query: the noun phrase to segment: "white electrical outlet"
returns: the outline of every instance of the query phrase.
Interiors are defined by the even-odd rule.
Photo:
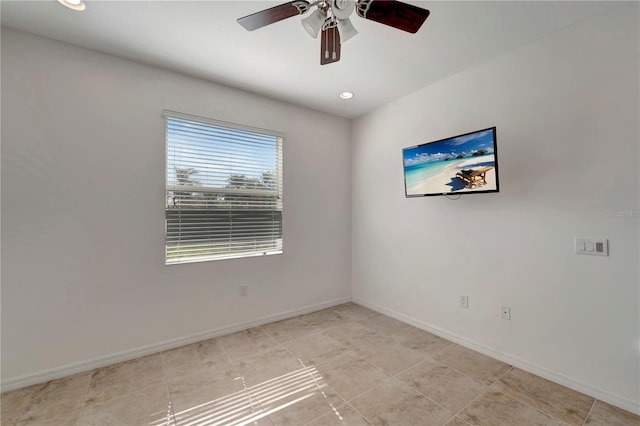
[[[248,296],[248,286],[246,285],[242,285],[240,288],[240,292],[242,297]]]
[[[501,313],[501,315],[502,319],[509,320],[511,319],[510,307],[508,306],[502,306]]]
[[[462,295],[460,297],[460,307],[463,308],[468,309],[468,296]]]

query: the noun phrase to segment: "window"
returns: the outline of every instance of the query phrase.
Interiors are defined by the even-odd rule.
[[[166,232],[166,264],[171,264],[282,253],[282,134],[165,111],[166,127]]]

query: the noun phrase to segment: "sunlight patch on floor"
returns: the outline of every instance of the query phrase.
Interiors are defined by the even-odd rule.
[[[243,385],[242,390],[175,413],[175,419],[182,426],[212,426],[231,425],[242,426],[256,423],[261,419],[269,415],[292,406],[316,395],[321,395],[328,401],[327,397],[323,389],[327,386],[322,377],[314,366],[306,366],[299,360],[302,368],[250,387],[246,386],[245,378],[241,376],[234,379],[241,381]],[[341,419],[340,414],[334,404],[328,403],[332,411]],[[163,420],[163,423],[153,422],[149,426],[159,426],[167,423]]]

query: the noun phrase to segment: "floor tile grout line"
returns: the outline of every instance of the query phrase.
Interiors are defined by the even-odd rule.
[[[168,399],[171,423],[168,423],[167,426],[179,426],[177,417],[175,413],[175,409],[172,396],[171,397],[171,393],[169,389],[168,381],[164,382],[166,389]]]
[[[445,363],[439,360],[434,358],[428,353],[425,358],[421,361],[399,372],[394,376],[397,376],[411,369],[412,369],[425,362],[427,357],[431,359],[435,363],[448,368],[472,380],[480,385],[484,386],[488,388],[488,387],[492,386],[495,381],[488,385],[480,381],[472,376]],[[508,372],[513,366],[509,366]],[[503,376],[502,374],[496,381]]]
[[[343,396],[330,386],[327,382],[323,380],[324,384],[334,393],[335,393],[342,402],[341,405],[345,405],[348,404],[347,400]],[[283,349],[286,351],[292,356],[297,359],[300,364],[306,367],[300,358],[294,352],[283,345]],[[310,420],[304,423],[305,425],[311,423],[315,421],[321,417],[330,413],[328,410]],[[326,336],[321,329],[314,327],[317,330],[309,334],[309,335],[313,334],[318,333],[322,334],[323,336],[331,338],[330,336]],[[339,344],[344,348],[349,349],[339,341],[335,341]],[[274,423],[269,414],[269,421]],[[307,335],[299,338],[301,339],[309,336]],[[299,340],[297,339],[291,339],[289,341]]]
[[[554,415],[534,406],[526,401],[522,399],[517,396],[502,390],[493,389],[507,396],[512,399],[517,401],[545,415],[551,418],[560,422],[565,425],[570,425],[570,424]],[[504,374],[490,385],[489,389],[493,388],[496,383],[500,380],[510,371],[516,369],[516,367],[512,366],[509,371]],[[587,420],[590,409],[589,411],[583,420],[582,424]],[[594,404],[596,400],[594,397]]]
[[[354,407],[351,403],[347,401],[345,404],[346,405],[347,405],[354,411],[363,419],[370,425],[373,425],[373,422],[368,419],[370,418],[368,418]]]
[[[450,418],[446,420],[445,424],[450,421],[450,420],[456,416],[455,412],[454,412],[426,395],[409,385],[404,382],[402,382],[402,383],[421,396],[432,402],[451,414]],[[400,379],[395,378],[399,381]]]
[[[235,357],[231,357],[228,352],[225,348],[223,343],[220,344],[223,350],[227,356],[230,361],[235,365],[237,360],[261,354],[268,351],[280,348],[282,345],[274,339],[275,344],[270,344],[269,347],[262,349],[252,351],[250,354],[244,354],[240,356]]]
[[[464,425],[472,426],[476,426],[471,423],[468,422],[464,419],[463,418],[456,415],[455,415],[447,422],[451,422],[451,420],[457,419],[463,422]],[[444,426],[448,425],[447,424],[446,422]]]
[[[363,392],[359,394],[348,400],[348,399],[339,393],[328,384],[327,384],[339,397],[343,399],[344,403],[344,405],[349,405],[350,407],[370,424],[373,425],[373,422],[372,422],[352,405],[351,403],[352,401],[373,389],[385,382],[382,382],[375,385]],[[313,420],[313,421],[317,420],[317,418]]]
[[[239,374],[239,369],[238,371],[237,367],[233,361],[233,360],[229,355],[222,342],[218,341],[218,343],[223,353],[226,357],[227,360],[231,365],[235,371],[235,372]]]
[[[285,339],[286,340],[281,340],[278,335],[277,335],[272,331],[267,330],[269,329],[263,328],[263,330],[268,334],[276,341],[281,345],[285,343],[300,339],[306,337],[311,334],[321,331],[311,324],[310,324],[299,316],[290,319],[295,319],[299,318],[304,324],[302,325],[310,327],[314,330],[310,333],[306,333],[298,337]],[[290,327],[284,330],[286,333],[286,331],[298,328],[299,327]],[[266,324],[260,327],[268,326],[270,324]],[[286,321],[288,320],[281,320]]]
[[[513,371],[516,367],[509,365],[509,368],[495,380],[490,384],[487,386],[490,387],[494,385],[503,379],[509,372]]]
[[[236,373],[237,375],[239,372],[235,364],[224,347],[224,345],[220,342],[218,342],[220,348],[225,356],[227,361],[232,367]]]
[[[395,377],[404,382],[404,380],[400,379],[398,376],[422,364],[428,360],[426,359],[428,355],[425,355],[425,358],[424,358],[420,361],[400,371],[394,374],[388,373],[390,374],[394,377]]]
[[[394,379],[398,381],[402,384],[408,386],[411,390],[415,392],[419,395],[423,397],[437,405],[441,408],[450,413],[452,413],[452,411],[418,391],[401,380],[393,375],[389,375],[386,379],[376,384],[370,388],[364,391],[348,400],[344,399],[351,407],[370,423],[373,424],[366,417],[356,410],[352,403],[356,399],[373,390]],[[453,418],[456,414],[452,414],[452,417],[446,420],[445,424]]]
[[[330,389],[337,395],[342,399],[343,403],[348,405],[355,410],[355,408],[350,402],[357,398],[389,380],[393,376],[390,376],[381,382],[376,384],[364,391],[350,399],[348,399],[343,395],[334,389],[330,384],[325,381],[325,383],[329,389]],[[379,367],[370,363],[365,359],[363,358],[365,362],[366,362],[373,366],[373,367],[383,371],[386,375],[386,372]],[[310,423],[323,416],[318,416],[318,417],[307,423]],[[361,413],[356,410],[361,417],[365,418]],[[356,357],[351,356],[354,358]]]
[[[436,352],[443,352],[456,345],[465,349],[472,351],[477,354],[508,366],[508,367],[504,373],[500,374],[498,378],[488,384],[487,384],[460,370],[450,365],[443,361],[438,360],[437,358],[432,358],[437,362],[439,362],[456,371],[462,374],[471,378],[475,381],[485,386],[490,387],[498,381],[505,375],[514,367],[512,365],[496,359],[460,345],[454,342],[448,341],[452,344]],[[449,341],[443,338],[441,339]]]
[[[432,357],[432,353],[425,353],[425,357],[417,363],[406,368],[395,374],[387,373],[401,382],[408,385],[412,389],[422,396],[426,398],[447,411],[453,413],[452,417],[446,421],[449,422],[459,414],[466,406],[461,410],[458,413],[454,412],[416,389],[398,376],[411,369],[412,369],[425,362],[428,358],[440,366],[444,366],[464,376],[485,387],[481,393],[468,403],[470,403],[485,392],[496,382],[514,367],[509,365],[509,368],[493,382],[488,385],[479,381],[475,378],[443,362]],[[449,341],[451,345],[434,352],[437,353],[445,350],[455,343]],[[447,339],[443,339],[441,340],[448,341]],[[381,368],[377,364],[376,367]],[[386,372],[388,371],[382,369]]]
[[[455,371],[462,375],[471,379],[477,383],[485,387],[483,390],[458,412],[453,411],[424,394],[417,389],[416,389],[405,381],[398,377],[401,374],[425,362],[424,360],[392,376],[403,383],[407,385],[412,389],[424,397],[453,414],[451,418],[446,421],[448,422],[454,418],[465,408],[474,400],[479,396],[484,393],[489,389],[491,385],[487,385],[479,382],[472,377],[453,368],[439,361],[434,359],[435,362],[448,368],[450,368]],[[508,371],[513,367],[510,367]]]
[[[78,418],[75,423],[76,426],[79,425],[84,413],[86,402],[91,384],[91,381],[93,377],[93,375],[96,370],[97,369],[93,369],[88,372],[88,374],[89,378],[84,392],[82,396],[82,402]]]
[[[347,402],[348,405],[359,415],[368,423],[371,425],[374,425],[374,422],[367,417],[353,406],[350,402]]]
[[[483,385],[487,387],[474,398],[471,400],[456,413],[455,412],[454,417],[458,416],[474,402],[484,395],[490,390],[492,386],[508,373],[510,371],[515,367],[511,366],[503,373],[503,374],[490,384],[489,385],[483,384]]]
[[[496,381],[486,389],[483,393],[484,394],[492,390],[501,394],[509,398],[510,399],[520,403],[527,407],[532,409],[550,418],[559,422],[563,425],[570,426],[570,424],[528,403],[520,399],[513,395],[497,389],[493,386],[498,382]]]
[[[484,396],[489,390],[490,388],[488,385],[486,389],[485,389],[481,392],[475,397],[471,400],[461,409],[456,413],[454,413],[454,418],[459,416],[477,400]]]
[[[164,353],[168,351],[164,351],[159,353],[160,358],[163,372],[164,380],[166,387],[169,400],[170,408],[171,406],[171,411],[175,426],[178,426],[178,420],[176,414],[175,416],[175,411],[174,407],[173,398],[169,385],[169,379],[168,370],[164,354]]]
[[[443,362],[436,359],[433,360],[437,362],[464,376],[469,378],[479,384],[488,388],[492,386],[498,379],[490,384],[483,383],[483,382],[474,377]],[[507,372],[513,367],[511,366],[510,365],[508,370],[507,368]],[[501,374],[500,378],[503,376]]]
[[[243,376],[243,388],[249,400],[251,407],[252,412],[254,412],[254,399],[257,407],[261,412],[260,414],[264,414],[264,417],[268,418],[271,423],[273,423],[270,418],[267,408],[262,402],[259,398],[254,398],[251,391],[250,392],[251,387],[247,388]]]
[[[457,344],[449,340],[442,338],[436,336],[438,339],[444,342],[448,342],[449,344],[445,347],[429,352],[429,356],[431,356],[444,351],[451,347],[452,345],[456,345]],[[418,349],[412,348],[399,341],[397,337],[395,336],[391,336],[392,340],[393,339],[399,344],[409,349],[419,351],[425,351],[425,349]],[[425,333],[431,334],[431,333],[421,330]]]
[[[375,384],[369,388],[363,391],[349,399],[343,398],[346,402],[350,403],[352,402],[366,393],[378,387],[387,382],[391,379],[393,378],[393,376],[389,376],[382,380],[382,381]],[[373,366],[377,368],[379,367],[375,366]]]
[[[585,418],[582,423],[583,426],[587,423],[586,422],[589,418],[598,400],[596,399],[595,398]]]
[[[196,342],[193,344],[198,345],[204,342],[210,341],[214,341],[219,347],[233,371],[233,375],[240,376],[240,372],[236,365],[228,354],[224,347],[223,343],[218,339],[225,336],[220,336],[210,339],[206,339],[199,342]],[[197,371],[190,373],[174,377],[172,380],[176,380],[202,371],[203,369],[210,368],[206,366],[205,360],[203,355],[196,346],[196,352],[201,362],[202,368]],[[167,387],[173,415],[175,426],[179,426],[178,416],[176,416],[175,411],[175,407],[173,401],[173,397],[169,387],[169,381],[171,380],[166,380]],[[163,364],[163,370],[165,365],[164,361],[164,357],[160,356]],[[230,335],[235,333],[231,333]]]
[[[254,406],[254,400],[256,405],[269,420],[269,421],[273,423],[270,416],[268,408],[265,404],[267,401],[263,402],[264,397],[256,396],[251,390],[258,385],[255,385],[247,387],[245,383],[244,376],[243,377],[238,368],[235,369],[240,373],[239,375],[243,380],[243,387],[245,392],[249,398],[251,404],[252,410]]]
[[[169,387],[168,372],[164,356],[162,355],[167,351],[163,351],[158,354],[160,358],[161,367],[162,367],[163,382],[165,386],[167,394],[171,415],[172,420],[173,418],[173,425],[178,426],[178,423],[173,404],[173,399]]]
[[[314,327],[315,330],[311,333],[307,335],[281,342],[276,339],[268,330],[263,330],[267,333],[270,334],[272,338],[277,341],[278,345],[285,351],[290,355],[295,358],[304,366],[301,361],[299,357],[284,345],[284,343],[308,337],[308,335],[314,334],[320,332],[320,330]],[[346,400],[325,382],[325,385],[331,389],[342,401],[344,403],[346,403]],[[267,409],[261,401],[257,401],[258,404],[263,412],[266,413],[269,411]],[[329,412],[324,412],[319,416],[310,421],[314,421],[321,417]],[[268,418],[271,423],[273,423],[270,413],[265,416]],[[247,389],[247,393],[250,394],[251,393]],[[236,366],[236,370],[238,370]]]
[[[320,374],[320,378],[324,383],[324,385],[337,395],[341,402],[339,406],[342,406],[348,404],[348,403],[345,398],[334,389],[323,379],[322,375],[318,372],[319,376]],[[327,410],[327,411],[323,413],[304,423],[304,425],[307,425],[317,420],[325,415],[330,414],[331,412]],[[314,382],[317,382],[317,378],[313,377]]]

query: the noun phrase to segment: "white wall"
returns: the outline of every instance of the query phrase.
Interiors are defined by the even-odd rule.
[[[157,345],[257,321],[350,299],[350,121],[232,89],[5,28],[2,39],[2,384],[19,385],[60,373],[131,355],[140,350],[157,350]],[[284,132],[284,255],[170,266],[164,266],[164,122],[160,114],[166,109]],[[249,284],[249,297],[241,298],[239,286]]]
[[[407,96],[355,121],[352,136],[352,280],[354,300],[408,321],[629,410],[640,412],[639,301],[639,102],[638,3],[627,3],[600,17],[591,18]],[[404,198],[401,148],[491,126],[497,125],[501,193],[464,196],[456,201],[442,197]],[[574,237],[610,239],[610,257],[573,255]],[[502,304],[511,305],[512,321],[499,318]],[[458,308],[459,295],[469,295],[469,310]],[[632,216],[612,217],[606,211],[630,212]]]

